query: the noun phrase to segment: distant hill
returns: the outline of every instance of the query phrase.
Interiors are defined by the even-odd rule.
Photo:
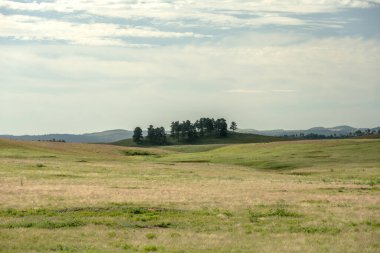
[[[367,129],[368,128],[355,128],[350,126],[346,126],[344,125],[342,126],[338,126],[329,128],[321,127],[315,127],[305,130],[286,130],[282,129],[270,130],[261,130],[263,131],[252,129],[238,129],[237,131],[241,133],[248,133],[264,135],[269,136],[280,136],[289,135],[287,136],[295,135],[299,135],[302,133],[306,135],[309,134],[315,134],[328,136],[336,134],[334,135],[338,136],[343,135],[347,135],[351,133],[353,133],[358,130],[362,130],[363,131]],[[380,127],[375,127],[377,128],[370,129],[377,131]]]
[[[235,136],[225,139],[221,138],[209,137],[198,139],[195,144],[203,144],[236,143],[263,142],[274,141],[269,137],[278,137],[286,135],[290,136],[302,133],[306,135],[311,133],[315,134],[328,136],[336,134],[336,136],[345,135],[360,130],[365,131],[368,128],[356,128],[348,126],[337,126],[332,128],[316,127],[305,130],[285,130],[281,129],[271,130],[239,129],[237,132],[243,134],[250,134],[248,135],[239,135],[236,133]],[[5,138],[9,139],[33,141],[46,141],[54,139],[57,140],[63,140],[67,142],[86,143],[113,143],[121,141],[119,144],[130,146],[135,144],[133,144],[132,140],[127,140],[133,137],[133,131],[120,129],[112,130],[99,132],[82,134],[57,134],[35,135],[23,135],[19,136],[9,135],[0,135],[0,138]],[[380,126],[370,130],[380,131]],[[144,130],[144,135],[147,133]],[[280,138],[275,140],[281,140]]]
[[[133,131],[118,129],[116,130],[110,130],[101,132],[81,134],[80,135],[70,134],[58,134],[36,135],[25,135],[21,136],[5,135],[0,135],[0,138],[3,138],[19,140],[37,141],[39,140],[44,141],[53,140],[51,139],[59,140],[63,140],[67,142],[73,142],[80,143],[78,142],[87,143],[109,143],[114,142],[125,139],[133,137]]]

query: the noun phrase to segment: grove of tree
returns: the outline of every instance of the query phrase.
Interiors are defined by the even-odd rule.
[[[228,126],[227,121],[223,118],[216,119],[212,118],[200,118],[193,123],[189,120],[181,121],[172,121],[170,128],[170,137],[174,140],[178,142],[192,142],[199,138],[206,136],[221,137],[228,137]],[[135,128],[133,137],[133,141],[138,144],[144,142],[149,144],[158,145],[164,145],[168,143],[166,132],[164,127],[156,127],[156,128],[152,125],[150,125],[147,130],[147,137],[143,140],[142,128],[138,127]],[[232,122],[230,129],[234,132],[237,128],[236,122]]]

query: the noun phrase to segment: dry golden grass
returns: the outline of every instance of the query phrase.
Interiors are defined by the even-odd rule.
[[[379,252],[380,197],[379,192],[379,161],[375,161],[371,142],[368,148],[364,139],[357,142],[368,151],[368,157],[363,157],[354,163],[346,163],[344,159],[325,162],[318,157],[310,166],[276,170],[237,165],[234,161],[185,162],[198,156],[195,152],[182,155],[175,150],[125,148],[103,145],[0,141],[0,252],[145,252],[149,251],[170,252]],[[265,144],[254,145],[252,153],[246,151],[253,146],[234,145],[204,152],[199,157],[221,155],[217,152],[236,152],[236,157],[243,159],[255,158],[273,148],[278,149],[271,159],[278,155],[278,161],[284,161],[284,152],[289,149],[296,155],[304,154],[306,147],[322,145],[334,148],[335,156],[342,156],[339,150],[347,151],[347,143],[336,143],[313,142]],[[148,213],[123,213],[128,205],[137,208],[148,208]],[[78,224],[58,225],[71,220],[78,220]],[[154,212],[159,207],[169,211]],[[155,225],[168,222],[167,226]],[[304,160],[293,163],[304,164]]]

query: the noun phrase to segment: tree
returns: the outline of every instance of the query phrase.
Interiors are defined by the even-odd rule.
[[[214,119],[206,118],[204,119],[206,131],[209,136],[212,132],[213,132],[215,128],[214,129],[215,124],[215,120]]]
[[[197,137],[197,133],[195,125],[190,122],[192,121],[187,120],[185,121],[183,121],[180,125],[181,134],[182,140],[184,140],[190,142],[194,140]]]
[[[181,123],[178,121],[176,121],[171,123],[171,129],[170,134],[171,132],[171,137],[176,138],[179,143],[181,128]]]
[[[155,138],[155,133],[153,125],[150,125],[147,130],[147,138],[149,141],[149,142],[153,143],[153,142]]]
[[[201,118],[195,122],[194,125],[196,128],[197,129],[199,130],[199,134],[202,138],[204,135],[204,131],[206,127],[206,120],[205,118]]]
[[[167,144],[166,132],[164,128],[165,127],[160,127],[154,128],[153,124],[148,127],[148,131],[147,138],[150,144],[162,145]]]
[[[227,130],[228,126],[226,120],[222,118],[221,121],[220,129],[219,133],[221,137],[226,137],[228,134],[228,128]]]
[[[155,129],[155,138],[154,143],[159,145],[163,145],[167,143],[166,134],[165,128],[163,127],[159,127]]]
[[[234,133],[236,129],[237,131],[237,123],[233,121],[232,120],[230,127],[230,128]]]
[[[141,143],[142,139],[143,139],[142,130],[140,127],[136,127],[134,130],[133,139],[134,142],[137,143]]]
[[[219,119],[218,118],[215,122],[215,125],[216,135],[220,137],[226,137],[228,134],[227,126],[228,128],[228,126],[225,119],[223,118]]]
[[[187,140],[190,142],[194,141],[198,136],[198,133],[197,133],[195,125],[190,122],[188,126],[187,136]]]
[[[363,132],[361,130],[357,130],[357,132],[356,130],[354,134],[357,136],[362,136],[363,134]]]

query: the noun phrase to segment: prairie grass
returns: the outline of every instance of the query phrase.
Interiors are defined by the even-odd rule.
[[[262,144],[185,146],[158,148],[131,148],[103,145],[27,142],[0,140],[0,252],[380,252],[380,221],[380,140],[354,140],[306,141]]]

